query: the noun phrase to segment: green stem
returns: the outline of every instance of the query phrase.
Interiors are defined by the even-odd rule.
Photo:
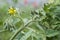
[[[23,20],[21,16],[14,16],[18,18],[22,21],[23,25],[24,24]]]
[[[11,38],[10,40],[12,40],[16,37],[19,32],[20,32],[32,22],[34,21],[31,21],[29,22],[25,25],[24,26],[19,28],[16,32]]]
[[[36,16],[26,24],[19,28],[15,33],[10,39],[11,40],[12,40],[16,37],[19,32],[20,32],[31,23],[36,21],[34,20],[36,17]]]

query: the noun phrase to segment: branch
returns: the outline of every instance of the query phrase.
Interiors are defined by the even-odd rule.
[[[22,27],[19,28],[16,32],[10,39],[11,40],[12,40],[16,37],[19,32],[20,32],[32,22],[34,21],[29,21],[27,24]]]
[[[19,32],[20,32],[31,23],[36,21],[34,19],[38,16],[35,16],[35,17],[22,27],[19,28],[16,32],[10,39],[11,40],[12,40],[16,37]]]

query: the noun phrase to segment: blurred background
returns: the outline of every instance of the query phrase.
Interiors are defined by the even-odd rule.
[[[5,5],[13,6],[18,7],[23,7],[27,5],[27,6],[31,6],[35,3],[37,4],[35,5],[41,6],[45,3],[46,3],[50,0],[0,0],[0,7],[4,6]]]

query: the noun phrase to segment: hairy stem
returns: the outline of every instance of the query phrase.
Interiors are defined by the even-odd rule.
[[[11,38],[10,40],[12,40],[16,37],[19,32],[20,32],[32,22],[34,21],[29,21],[27,24],[22,27],[19,28],[16,32]]]
[[[20,32],[31,23],[36,21],[34,19],[38,16],[35,16],[35,17],[23,26],[18,29],[15,33],[10,39],[11,40],[13,40],[18,34]]]

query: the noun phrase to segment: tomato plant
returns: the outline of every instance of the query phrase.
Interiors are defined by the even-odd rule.
[[[57,0],[54,1],[54,0],[53,1],[51,0],[48,2],[47,3],[43,3],[42,7],[38,6],[39,7],[33,8],[30,4],[26,6],[22,5],[24,4],[21,5],[18,3],[22,0],[12,0],[14,1],[10,0],[11,1],[7,2],[8,0],[5,1],[6,3],[4,4],[4,2],[4,0],[2,0],[3,2],[2,2],[4,5],[2,6],[1,4],[0,11],[0,40],[60,40],[60,2],[59,4],[60,0],[55,1]],[[35,1],[36,3],[36,0]]]

